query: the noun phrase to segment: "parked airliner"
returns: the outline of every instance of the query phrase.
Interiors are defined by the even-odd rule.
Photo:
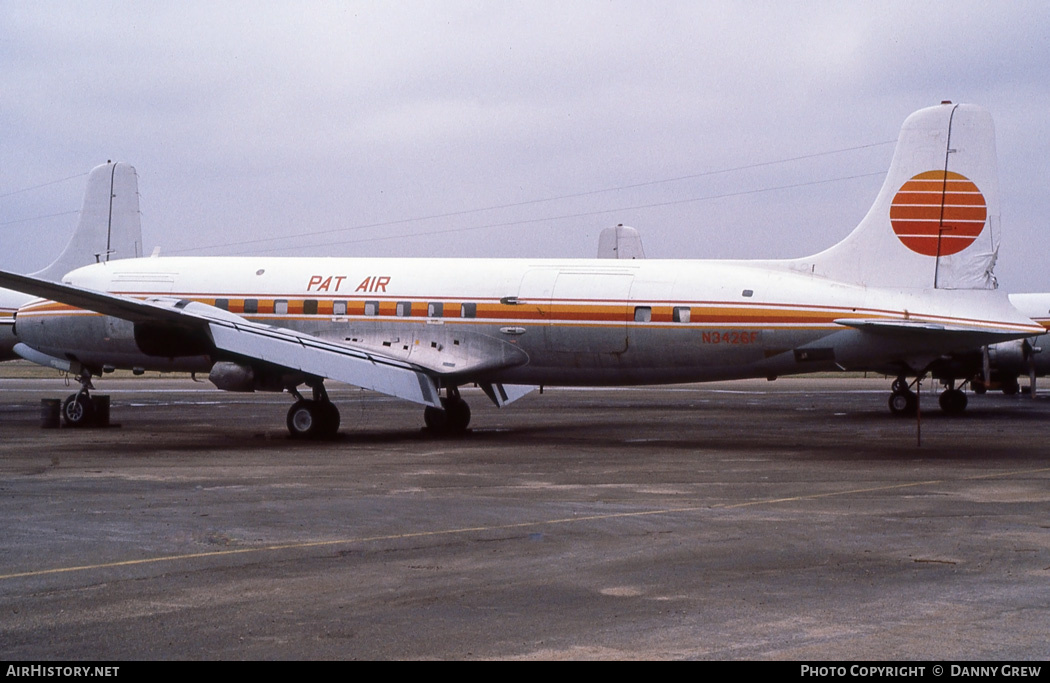
[[[814,256],[792,260],[716,261],[636,259],[459,259],[186,257],[130,259],[92,265],[72,272],[60,283],[0,272],[0,284],[44,298],[20,307],[16,320],[19,354],[76,373],[83,387],[64,404],[66,422],[79,423],[89,415],[91,378],[108,367],[205,372],[219,389],[288,391],[295,399],[286,417],[294,436],[325,436],[338,430],[339,415],[323,387],[328,378],[423,404],[425,423],[435,431],[463,431],[471,415],[458,387],[475,383],[500,407],[526,394],[536,385],[627,385],[766,377],[837,369],[890,367],[902,376],[922,374],[943,355],[1043,333],[1044,329],[1013,307],[992,274],[999,242],[999,197],[993,124],[987,111],[972,105],[946,103],[914,113],[904,122],[886,181],[865,218],[842,242]],[[906,404],[910,393],[905,385],[895,394]],[[297,388],[305,383],[313,395],[304,398]]]

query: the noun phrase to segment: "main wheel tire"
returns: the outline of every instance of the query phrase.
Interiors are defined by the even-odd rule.
[[[90,397],[86,394],[79,393],[68,396],[62,406],[62,415],[64,424],[69,427],[79,428],[88,426],[92,423],[94,416],[94,406]]]
[[[438,433],[445,433],[447,424],[447,412],[443,409],[431,406],[427,406],[424,411],[424,421],[427,428],[433,432]]]
[[[471,419],[471,414],[468,403],[461,399],[455,399],[449,400],[444,400],[447,424],[447,430],[451,433],[461,433],[466,431]]]
[[[1005,395],[1016,395],[1019,391],[1019,384],[1016,378],[1013,378],[1002,381],[1002,393]]]
[[[890,395],[888,403],[889,408],[892,414],[900,416],[905,416],[914,415],[917,408],[917,397],[912,391],[905,391],[903,392],[895,392]]]
[[[982,379],[971,380],[971,387],[975,394],[982,395],[987,392],[987,387]]]
[[[899,377],[893,381],[891,387],[891,391],[895,393],[901,393],[909,391],[907,378]]]
[[[337,433],[340,423],[340,415],[336,406],[329,401],[320,401],[304,399],[296,402],[289,410],[286,421],[287,427],[292,438],[305,439],[316,439],[331,438]]]
[[[318,407],[322,420],[322,432],[321,436],[328,438],[334,437],[337,433],[340,425],[341,419],[338,409],[332,402],[326,400],[318,403]]]
[[[458,434],[466,431],[470,421],[471,415],[469,405],[461,399],[452,399],[445,398],[441,399],[443,408],[427,407],[424,411],[424,421],[428,429],[437,434]]]
[[[299,400],[291,406],[287,415],[286,424],[292,438],[311,438],[317,429],[319,421],[314,406],[314,402],[310,400]]]
[[[968,401],[966,394],[960,390],[956,389],[949,389],[942,392],[939,398],[939,403],[942,411],[949,415],[957,415],[961,414],[965,411]]]

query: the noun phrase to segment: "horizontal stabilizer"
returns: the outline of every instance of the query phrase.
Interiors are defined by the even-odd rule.
[[[999,334],[1016,338],[1032,334],[1038,334],[1041,329],[1039,325],[998,327],[970,325],[948,324],[923,320],[882,318],[868,319],[847,318],[833,320],[837,324],[863,330],[893,332],[923,332],[932,331]]]

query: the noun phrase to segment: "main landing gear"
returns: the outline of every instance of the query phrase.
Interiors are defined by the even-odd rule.
[[[888,403],[891,413],[900,416],[910,416],[915,415],[918,408],[918,396],[912,389],[906,377],[902,375],[895,380],[891,387],[892,392]],[[949,415],[960,415],[965,411],[968,401],[966,394],[960,389],[955,388],[953,380],[946,380],[946,387],[939,397],[939,404],[942,411]]]
[[[427,406],[424,411],[424,420],[427,428],[433,433],[443,435],[450,435],[466,433],[471,417],[469,406],[461,397],[457,387],[448,387],[445,397],[441,399],[442,408]]]
[[[954,388],[954,382],[950,382],[940,395],[939,400],[939,404],[943,412],[949,415],[959,415],[964,412],[968,404],[968,400],[966,394],[960,389]]]
[[[894,380],[891,386],[891,393],[888,404],[892,414],[900,416],[914,415],[918,406],[918,400],[917,396],[910,388],[907,378],[903,375]]]
[[[322,383],[318,381],[309,385],[312,391],[312,398],[307,399],[293,387],[287,390],[297,399],[288,411],[286,425],[292,438],[313,440],[334,438],[340,426],[340,416],[337,408],[330,400]],[[471,417],[470,407],[460,395],[458,387],[448,387],[446,391],[446,396],[441,399],[442,408],[428,406],[423,413],[427,429],[438,435],[453,435],[466,433]]]
[[[338,409],[330,400],[322,383],[319,382],[311,386],[312,392],[312,399],[305,399],[295,387],[288,391],[297,399],[288,412],[286,423],[290,434],[293,438],[310,439],[322,439],[333,438],[338,431],[340,424],[340,415]]]

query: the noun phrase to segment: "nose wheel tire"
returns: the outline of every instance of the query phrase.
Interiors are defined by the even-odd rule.
[[[62,406],[62,417],[66,426],[76,428],[89,426],[92,422],[94,417],[94,407],[89,395],[82,393],[78,393],[69,396],[64,402]]]

